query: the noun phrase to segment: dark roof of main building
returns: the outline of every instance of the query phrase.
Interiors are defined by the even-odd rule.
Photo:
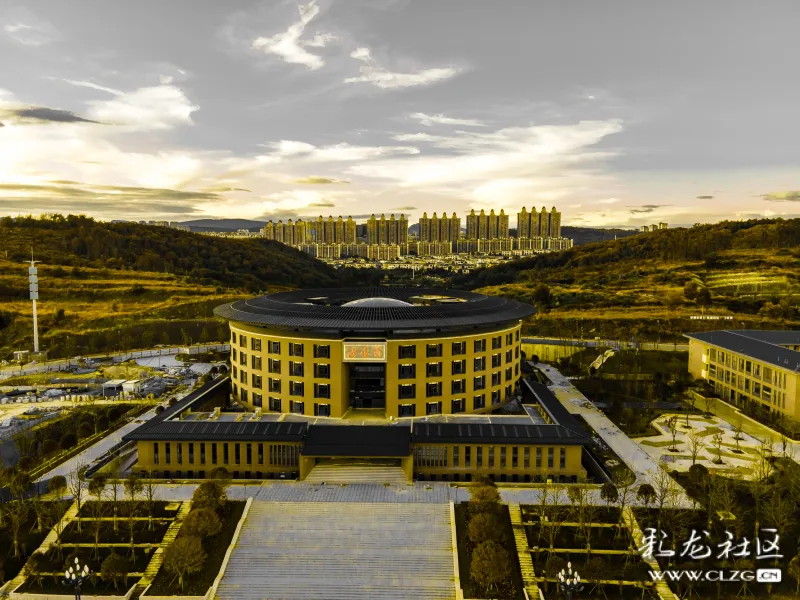
[[[720,330],[716,331],[685,334],[685,336],[736,353],[748,356],[756,360],[795,372],[800,372],[800,352],[783,347],[780,345],[800,345],[800,333],[792,331],[763,331],[741,330]]]
[[[340,330],[356,332],[422,330],[444,331],[470,329],[513,322],[530,316],[536,311],[531,305],[505,298],[464,291],[409,287],[373,287],[369,288],[336,288],[282,292],[222,305],[215,308],[215,315],[232,321],[272,328],[299,330]],[[367,298],[397,300],[411,305],[384,302],[345,304]]]
[[[303,445],[302,454],[306,456],[337,456],[368,457],[401,457],[410,455],[410,446],[411,440],[410,429],[409,425],[315,425],[308,428]]]

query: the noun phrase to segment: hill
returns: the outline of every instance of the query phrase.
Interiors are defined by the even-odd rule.
[[[257,231],[266,225],[266,222],[246,219],[210,219],[200,219],[182,222],[179,224],[191,227],[193,231],[235,231],[239,229],[247,229],[250,231]]]
[[[570,226],[562,226],[562,237],[573,239],[574,245],[578,246],[597,242],[606,241],[637,235],[639,231],[629,229],[611,228],[608,229],[600,228],[576,227]]]
[[[784,219],[731,222],[663,230],[616,240],[575,247],[564,252],[542,255],[451,278],[450,285],[497,295],[505,295],[536,304],[541,311],[529,327],[532,333],[562,337],[597,336],[612,339],[679,339],[684,331],[728,327],[787,327],[800,326],[795,320],[800,292],[800,219]],[[726,317],[721,320],[691,319],[699,316]]]

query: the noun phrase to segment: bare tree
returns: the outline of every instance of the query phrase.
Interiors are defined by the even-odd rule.
[[[740,446],[740,442],[743,438],[743,429],[742,431],[743,423],[743,419],[741,414],[738,413],[734,428],[735,435],[734,437],[736,445],[735,446],[735,452],[738,454],[742,453]]]
[[[80,515],[84,494],[84,490],[86,465],[78,463],[74,471],[69,473],[67,482],[68,488],[77,506],[77,514],[75,519],[78,532],[82,532],[82,520]]]
[[[112,504],[113,514],[113,527],[115,532],[118,531],[118,521],[119,503],[122,492],[121,482],[122,466],[122,459],[118,456],[109,463],[108,470],[108,477],[107,481],[109,488],[109,496]]]
[[[722,432],[718,432],[713,435],[712,439],[712,443],[716,451],[717,456],[712,460],[716,464],[723,464],[721,446],[722,448],[723,437]]]
[[[677,452],[676,441],[677,434],[678,430],[678,420],[677,416],[672,416],[665,422],[670,432],[672,439],[672,443],[670,447],[670,451]]]
[[[128,507],[128,521],[130,541],[130,549],[131,559],[135,554],[135,544],[134,540],[135,524],[135,518],[137,511],[137,504],[136,499],[138,494],[142,492],[143,486],[140,480],[135,474],[131,474],[124,482],[124,488],[129,500]]]
[[[615,537],[617,537],[621,534],[624,527],[624,513],[626,508],[632,500],[635,494],[633,487],[636,478],[626,478],[617,484],[618,495],[617,496],[617,503],[619,510],[619,521]]]
[[[702,442],[702,438],[697,432],[693,431],[688,436],[688,442],[691,455],[692,459],[692,465],[695,465],[698,456],[704,445]]]
[[[148,471],[145,478],[142,483],[148,512],[148,527],[151,531],[153,528],[153,510],[156,497],[157,489],[154,479],[155,474],[151,471]]]
[[[689,421],[690,412],[694,411],[697,398],[694,393],[695,392],[690,391],[684,394],[684,398],[686,402],[689,406],[691,410],[687,410],[686,413],[685,427],[690,428]]]
[[[94,502],[90,504],[92,518],[91,527],[94,538],[94,556],[99,558],[99,539],[102,529],[103,522],[102,519],[105,513],[106,504],[101,500],[105,489],[106,479],[104,475],[96,474],[89,482],[87,489],[88,493],[95,498]]]
[[[709,394],[704,396],[705,411],[705,415],[712,414],[713,409],[716,405],[717,399],[713,395]]]
[[[653,485],[655,493],[655,508],[657,512],[657,529],[661,529],[663,514],[665,507],[674,503],[674,499],[677,495],[676,485],[667,471],[663,466],[659,466],[658,470],[653,474]]]
[[[14,557],[20,557],[20,544],[22,532],[22,527],[29,515],[30,510],[28,504],[25,500],[17,500],[7,503],[6,512],[9,522],[13,545]]]

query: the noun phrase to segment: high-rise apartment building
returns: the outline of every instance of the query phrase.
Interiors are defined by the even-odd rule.
[[[408,222],[406,217],[402,213],[397,219],[393,213],[388,220],[383,213],[378,220],[373,213],[367,223],[367,244],[394,244],[403,245],[408,243]]]
[[[561,238],[561,214],[554,206],[549,213],[546,208],[542,206],[542,210],[539,214],[534,207],[529,214],[524,207],[517,215],[517,238],[534,238],[538,237],[547,238]]]
[[[495,214],[494,209],[487,215],[483,209],[476,216],[474,208],[467,217],[467,239],[495,239],[508,237],[509,225],[509,219],[502,208],[499,214]]]
[[[454,212],[450,218],[444,212],[441,217],[437,217],[437,213],[433,213],[432,217],[428,218],[426,212],[419,220],[419,241],[423,242],[454,242],[458,240],[460,236],[461,226],[461,220]]]

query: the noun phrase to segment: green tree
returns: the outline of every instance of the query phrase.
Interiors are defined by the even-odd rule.
[[[467,531],[468,537],[471,542],[476,545],[486,541],[491,541],[503,543],[503,530],[499,518],[495,513],[487,512],[481,512],[473,515],[470,519]]]
[[[601,486],[600,495],[601,499],[606,502],[609,506],[617,501],[619,497],[619,493],[616,486],[613,483],[607,482]]]
[[[473,580],[487,590],[496,590],[499,585],[510,580],[512,571],[512,565],[507,552],[500,544],[492,541],[487,541],[476,547],[472,555],[470,566],[470,573]]]
[[[709,288],[705,287],[700,288],[695,299],[698,305],[705,307],[711,305],[712,301],[712,297]]]
[[[201,508],[197,509],[193,509],[186,518],[181,528],[181,532],[186,535],[197,537],[201,539],[215,535],[220,532],[222,526],[218,515],[212,510],[208,508]]]
[[[115,590],[119,588],[119,581],[127,577],[130,570],[130,566],[128,562],[125,558],[113,551],[103,561],[101,565],[101,569],[100,573],[103,580],[109,582],[113,582]]]
[[[174,540],[166,550],[164,560],[164,567],[167,572],[172,574],[178,578],[181,590],[185,591],[185,576],[200,572],[202,570],[206,556],[199,538],[190,536],[181,536]]]
[[[645,483],[639,486],[636,494],[638,500],[648,506],[654,502],[656,498],[656,494],[655,490],[651,484]]]
[[[217,481],[211,480],[206,480],[199,485],[193,494],[192,499],[192,506],[196,509],[203,508],[207,508],[213,511],[217,511],[224,505],[227,500],[227,496],[225,490]]]

